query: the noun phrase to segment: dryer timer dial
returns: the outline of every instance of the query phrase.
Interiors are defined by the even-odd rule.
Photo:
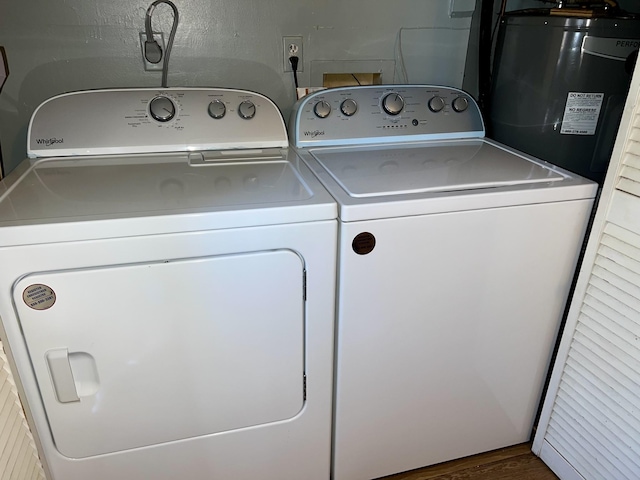
[[[249,120],[253,118],[256,114],[256,107],[254,103],[248,100],[245,100],[239,104],[238,109],[238,113],[241,118]]]
[[[152,117],[156,120],[160,122],[167,122],[171,120],[175,117],[176,109],[174,104],[172,100],[165,96],[156,96],[150,101],[149,106],[149,111]]]

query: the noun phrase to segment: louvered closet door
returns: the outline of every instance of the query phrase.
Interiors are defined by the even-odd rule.
[[[1,341],[0,344],[0,480],[44,480],[45,477],[32,435],[27,424],[22,405],[19,399],[14,379]]]
[[[607,179],[582,268],[534,443],[533,449],[556,473],[562,480],[615,480],[640,479],[640,138],[639,75],[636,71],[612,160],[611,170]]]

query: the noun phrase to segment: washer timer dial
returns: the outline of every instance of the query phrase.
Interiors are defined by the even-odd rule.
[[[388,114],[393,116],[397,115],[401,113],[404,107],[404,100],[398,93],[392,93],[385,96],[382,101],[382,106],[384,111]]]
[[[174,104],[171,99],[165,96],[155,96],[150,102],[149,107],[149,111],[152,117],[156,120],[160,122],[167,122],[173,119],[176,113],[176,109]]]

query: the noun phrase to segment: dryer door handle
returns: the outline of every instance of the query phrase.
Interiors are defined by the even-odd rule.
[[[59,402],[64,403],[76,402],[80,401],[77,391],[69,359],[68,349],[64,348],[47,351],[45,355],[56,395]]]

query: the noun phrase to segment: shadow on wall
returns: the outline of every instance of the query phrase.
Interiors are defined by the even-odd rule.
[[[5,174],[13,170],[26,156],[26,136],[31,115],[41,102],[59,94],[81,90],[111,88],[160,87],[161,72],[144,72],[142,65],[132,68],[132,58],[87,58],[52,62],[38,66],[24,77],[17,99],[11,97],[5,92],[2,99],[2,125]],[[169,86],[186,87],[222,87],[252,90],[270,97],[280,108],[287,116],[294,102],[293,81],[290,85],[283,83],[282,75],[269,66],[256,62],[227,58],[178,58],[169,65]],[[228,78],[234,78],[234,84],[228,84]]]

